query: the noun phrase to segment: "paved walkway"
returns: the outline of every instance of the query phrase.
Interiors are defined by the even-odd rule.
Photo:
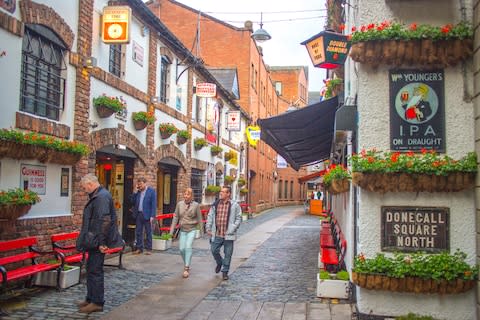
[[[1,319],[129,319],[188,319],[192,320],[239,319],[269,319],[343,320],[352,319],[352,306],[346,303],[315,298],[319,235],[318,217],[304,215],[302,207],[283,207],[271,210],[243,223],[239,231],[239,238],[235,243],[229,281],[222,281],[220,275],[213,272],[215,264],[209,250],[208,240],[204,238],[195,240],[190,279],[182,279],[182,261],[174,241],[174,247],[164,252],[156,252],[150,256],[144,255],[138,256],[127,254],[124,258],[125,270],[106,268],[106,304],[103,312],[86,315],[78,313],[73,301],[82,299],[86,291],[85,285],[81,284],[60,292],[50,289],[37,289],[3,306],[10,314]]]

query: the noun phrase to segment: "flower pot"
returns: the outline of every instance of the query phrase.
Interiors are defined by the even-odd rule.
[[[242,221],[247,221],[248,219],[248,214],[242,214]]]
[[[16,220],[20,217],[26,214],[31,209],[31,205],[0,205],[0,221],[11,221],[11,222]]]
[[[61,289],[67,288],[79,283],[80,275],[80,267],[74,266],[67,270],[60,271],[60,280],[59,284]],[[57,270],[49,270],[51,271],[40,272],[34,276],[34,284],[40,286],[44,286],[57,287]]]
[[[331,181],[331,185],[328,187],[328,191],[332,193],[333,194],[337,194],[347,192],[350,190],[350,184],[349,179],[335,179]]]
[[[186,143],[188,139],[184,137],[181,137],[177,136],[177,143],[178,145],[182,145]]]
[[[154,239],[152,239],[152,249],[155,250],[164,251],[170,248],[172,244],[172,240]]]
[[[203,145],[197,146],[199,145],[194,145],[194,150],[198,151],[201,150],[204,146]]]
[[[114,110],[110,108],[103,105],[100,105],[96,106],[97,113],[100,118],[107,118],[114,114],[115,112]]]
[[[316,293],[317,297],[325,298],[348,299],[350,290],[349,287],[349,281],[332,279],[320,279],[319,273],[317,275],[317,289]]]
[[[222,151],[211,151],[212,156],[218,156],[221,152]]]
[[[166,139],[171,138],[169,137],[173,134],[171,133],[165,132],[161,132],[160,135],[162,139]]]
[[[137,130],[141,130],[145,129],[148,124],[146,124],[148,123],[142,120],[133,120],[134,128]]]

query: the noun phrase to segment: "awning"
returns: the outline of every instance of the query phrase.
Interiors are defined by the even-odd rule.
[[[304,165],[325,160],[330,158],[334,136],[335,114],[338,104],[338,98],[336,97],[327,100],[306,106],[300,109],[265,119],[259,119],[258,123],[261,128],[261,139],[269,145],[279,154],[296,170]]]
[[[317,171],[307,175],[303,176],[299,178],[298,179],[299,183],[301,183],[309,181],[314,180],[322,176],[326,173],[326,170],[320,170],[322,171]]]

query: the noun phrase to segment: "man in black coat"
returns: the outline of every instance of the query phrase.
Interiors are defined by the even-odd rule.
[[[86,269],[87,273],[87,293],[85,301],[78,302],[79,312],[83,313],[87,313],[103,311],[104,299],[104,272],[103,267],[105,254],[109,248],[119,247],[123,245],[123,241],[120,236],[116,224],[117,218],[111,194],[99,184],[98,179],[95,175],[88,174],[81,179],[80,184],[84,191],[88,193],[89,199],[84,209],[83,214],[82,227],[76,245],[78,250],[88,252],[88,257]]]

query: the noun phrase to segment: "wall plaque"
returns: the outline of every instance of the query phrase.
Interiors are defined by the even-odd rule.
[[[381,211],[381,240],[382,250],[387,251],[401,251],[408,252],[412,251],[439,252],[449,250],[449,208],[437,207],[398,207],[382,206]]]

